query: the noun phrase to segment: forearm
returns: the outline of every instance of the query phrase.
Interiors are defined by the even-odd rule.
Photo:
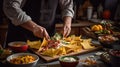
[[[72,17],[68,16],[64,16],[66,17],[63,17],[64,25],[66,25],[66,24],[70,26],[71,26],[72,21]]]
[[[20,25],[22,27],[32,32],[34,31],[35,27],[37,27],[37,24],[31,20],[28,21]]]
[[[20,25],[22,27],[32,32],[33,32],[34,36],[41,38],[44,38],[45,37],[47,41],[50,37],[49,36],[49,35],[44,27],[40,26],[33,22],[33,21],[30,20]]]

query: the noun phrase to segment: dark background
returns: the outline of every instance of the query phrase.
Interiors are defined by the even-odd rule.
[[[3,19],[3,9],[2,11],[3,0],[0,0],[0,25],[2,23]]]
[[[105,9],[109,9],[111,11],[111,15],[110,20],[114,20],[115,15],[116,11],[116,10],[118,3],[119,0],[90,0],[90,1],[94,8],[94,11],[97,11],[97,8],[99,4],[103,4],[102,5],[104,9],[105,11]],[[3,22],[3,18],[5,18],[2,8],[3,2],[3,0],[0,0],[0,24],[4,23]],[[74,5],[79,6],[79,5],[83,5],[83,3],[87,0],[72,0],[74,1]],[[61,18],[60,13],[60,9],[59,8],[57,9],[56,22],[60,22],[61,20],[60,16]]]

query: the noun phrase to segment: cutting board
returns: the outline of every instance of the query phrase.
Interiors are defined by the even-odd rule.
[[[75,52],[68,54],[64,55],[65,56],[73,56],[77,55],[75,56],[87,53],[98,50],[102,48],[103,47],[99,45],[95,45],[94,44],[95,48],[93,48],[86,50],[80,50],[79,52]],[[28,49],[30,50],[34,53],[38,55],[38,56],[44,60],[46,61],[44,62],[50,62],[55,60],[59,60],[57,59],[61,56],[56,56],[52,57],[46,56],[41,55],[38,51],[37,53],[37,50],[33,49]],[[62,55],[62,56],[63,56],[63,55]]]

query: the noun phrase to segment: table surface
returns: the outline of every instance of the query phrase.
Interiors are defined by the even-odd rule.
[[[108,67],[108,65],[107,65],[103,62],[100,60],[100,56],[97,56],[96,53],[99,52],[103,52],[103,50],[98,50],[93,52],[92,52],[80,55],[76,55],[81,59],[83,59],[87,57],[94,56],[94,59],[98,61],[97,62],[99,66],[96,67]],[[36,66],[37,67],[61,67],[59,61],[58,60],[50,62],[46,62],[40,58]],[[83,67],[81,63],[80,63],[75,67]],[[7,64],[3,64],[4,66],[2,67],[8,67]],[[93,41],[94,43],[99,44],[99,42],[95,41]],[[1,62],[0,65],[2,65]]]
[[[99,52],[103,52],[103,50],[98,50],[93,52],[92,52],[80,55],[76,55],[81,59],[85,59],[87,57],[94,56],[94,59],[97,60],[98,66],[96,67],[108,67],[108,65],[106,65],[101,59],[100,61],[100,56],[97,56],[96,53]],[[38,62],[36,67],[61,67],[59,61],[58,60],[50,62],[43,62],[43,60],[41,58]],[[83,67],[81,63],[80,63],[76,66],[79,67]],[[99,44],[99,42],[95,41],[93,41],[94,43]]]

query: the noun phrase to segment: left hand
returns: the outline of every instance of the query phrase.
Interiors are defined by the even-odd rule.
[[[71,24],[65,24],[63,30],[63,37],[66,37],[70,34],[71,30]]]

